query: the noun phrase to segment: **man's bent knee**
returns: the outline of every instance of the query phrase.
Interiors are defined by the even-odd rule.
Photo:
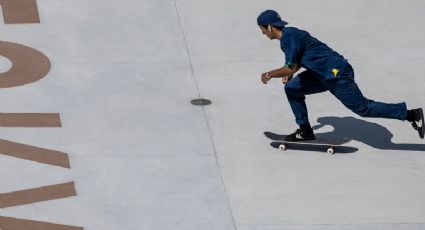
[[[370,117],[370,113],[371,109],[370,107],[370,103],[369,101],[367,102],[362,104],[354,107],[348,108],[352,111],[358,115],[362,117]]]

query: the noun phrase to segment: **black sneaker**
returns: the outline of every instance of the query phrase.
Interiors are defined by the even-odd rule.
[[[417,109],[413,109],[412,111],[414,114],[414,120],[412,123],[413,128],[418,131],[419,135],[421,139],[424,139],[425,130],[424,123],[425,123],[424,118],[423,109],[421,108]]]
[[[303,129],[297,129],[295,132],[287,136],[286,136],[285,140],[288,141],[294,142],[299,141],[305,141],[314,140],[316,139],[312,129],[307,129],[309,130]]]

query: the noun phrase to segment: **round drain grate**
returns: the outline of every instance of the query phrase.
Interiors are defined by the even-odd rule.
[[[210,100],[206,99],[195,99],[191,101],[191,104],[198,106],[203,106],[210,105],[212,102]]]

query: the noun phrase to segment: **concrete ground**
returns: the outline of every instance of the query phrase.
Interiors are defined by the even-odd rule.
[[[355,0],[256,1],[228,0],[125,0],[37,0],[40,23],[20,24],[0,24],[1,40],[31,47],[45,54],[51,62],[51,69],[47,76],[33,83],[0,90],[0,113],[56,113],[60,115],[61,127],[0,127],[1,148],[0,163],[0,189],[3,205],[0,211],[0,230],[23,229],[24,223],[46,229],[61,229],[55,223],[66,229],[107,230],[171,229],[188,230],[412,230],[425,229],[425,145],[408,123],[394,120],[360,118],[344,107],[329,92],[308,97],[310,120],[315,125],[325,125],[316,131],[319,135],[352,138],[348,146],[355,151],[329,156],[319,151],[291,150],[280,152],[270,146],[271,141],[262,134],[267,131],[284,135],[297,129],[279,79],[264,85],[260,82],[260,73],[283,66],[284,58],[278,43],[263,36],[256,24],[257,15],[265,9],[275,9],[293,26],[305,29],[345,56],[355,68],[357,82],[365,95],[374,100],[389,102],[406,102],[409,108],[425,107],[424,75],[421,67],[425,64],[425,2],[421,0]],[[33,160],[7,153],[5,146],[11,142],[61,152],[69,161],[70,168]],[[190,104],[191,100],[199,97],[211,99],[213,103],[206,107],[196,107]],[[0,72],[6,72],[13,67],[10,60],[0,56]],[[57,189],[36,190],[46,186],[63,184],[73,182]]]

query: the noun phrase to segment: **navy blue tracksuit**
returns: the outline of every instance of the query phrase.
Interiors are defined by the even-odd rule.
[[[343,56],[334,51],[325,44],[313,37],[308,32],[292,27],[286,27],[283,31],[283,35],[281,39],[281,48],[285,55],[286,62],[285,66],[299,65],[307,70],[299,74],[286,83],[285,87],[285,91],[298,125],[309,125],[308,114],[305,99],[305,95],[323,92],[328,90],[337,98],[349,109],[355,113],[363,117],[375,117],[405,120],[407,113],[406,103],[391,104],[383,103],[370,100],[364,97],[354,80],[354,72],[352,67]]]

